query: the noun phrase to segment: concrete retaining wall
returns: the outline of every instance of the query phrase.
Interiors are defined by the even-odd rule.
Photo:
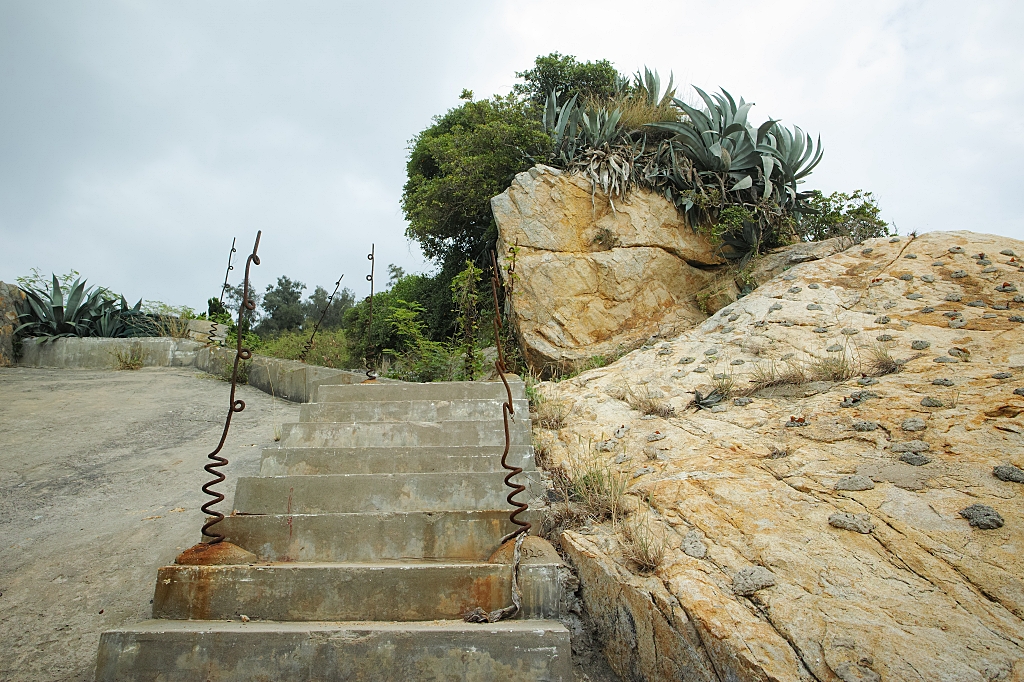
[[[143,349],[143,367],[181,367],[194,366],[197,352],[204,346],[196,341],[164,337],[130,339],[108,338],[61,338],[50,340],[35,338],[23,339],[19,365],[31,367],[46,367],[70,369],[116,369],[116,352],[126,352],[136,343]]]
[[[294,402],[310,402],[317,386],[327,384],[357,384],[367,379],[365,372],[337,369],[305,364],[301,362],[254,355],[248,370],[248,384],[272,395]],[[195,366],[203,371],[221,376],[230,375],[236,353],[232,348],[204,347],[197,353]],[[402,383],[395,380],[381,378],[379,383]]]
[[[235,353],[233,348],[213,347],[191,340],[157,337],[130,339],[102,338],[62,338],[53,340],[25,339],[22,343],[21,366],[72,369],[116,369],[116,351],[126,352],[135,343],[143,348],[145,366],[194,367],[205,372],[221,376],[228,376],[232,370]],[[367,379],[364,372],[308,365],[297,361],[254,355],[248,369],[248,384],[269,394],[294,402],[310,402],[318,385],[357,384]],[[396,380],[381,378],[379,383],[403,383]]]

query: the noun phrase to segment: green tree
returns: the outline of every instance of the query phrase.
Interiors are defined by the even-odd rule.
[[[551,143],[530,103],[513,96],[466,103],[451,110],[414,138],[407,167],[407,181],[403,189],[402,207],[409,224],[405,235],[419,243],[426,256],[440,263],[455,260],[457,270],[465,259],[482,256],[487,243],[496,237],[496,228],[490,208],[490,199],[507,188],[516,174],[529,168],[545,155]]]
[[[264,315],[256,330],[261,335],[300,328],[305,319],[305,312],[301,302],[302,292],[307,286],[296,280],[292,280],[284,275],[277,279],[276,285],[267,285],[262,302],[262,307]]]
[[[835,192],[826,196],[821,191],[815,190],[808,193],[806,204],[812,211],[799,214],[794,229],[803,241],[818,241],[835,237],[846,237],[852,239],[855,243],[870,238],[895,235],[895,230],[881,218],[881,211],[872,192],[866,192],[859,189],[850,194]]]
[[[354,306],[355,300],[354,292],[346,287],[336,293],[330,307],[324,316],[320,327],[322,330],[337,329],[343,327],[345,313]],[[305,322],[302,326],[313,325],[319,319],[325,308],[330,294],[324,287],[318,285],[313,292],[302,305]]]
[[[458,313],[457,321],[462,337],[461,349],[464,357],[464,379],[473,380],[479,371],[478,363],[475,354],[479,322],[479,294],[478,287],[483,270],[474,266],[473,261],[467,260],[465,269],[454,278],[451,283],[452,300]]]
[[[573,56],[555,52],[545,56],[538,56],[532,69],[516,73],[517,77],[526,81],[513,87],[513,94],[524,96],[538,105],[543,105],[547,96],[555,89],[560,93],[560,103],[579,93],[581,99],[611,97],[618,88],[622,78],[608,60],[580,62]]]

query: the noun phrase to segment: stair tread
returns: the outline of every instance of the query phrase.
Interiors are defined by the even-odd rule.
[[[195,632],[218,631],[224,632],[269,631],[297,632],[346,629],[369,630],[428,631],[440,630],[477,632],[488,631],[499,632],[534,632],[539,629],[563,632],[567,629],[558,619],[540,619],[506,620],[495,623],[468,623],[458,620],[404,621],[285,621],[251,620],[246,623],[239,620],[185,620],[151,619],[112,630],[123,632]]]

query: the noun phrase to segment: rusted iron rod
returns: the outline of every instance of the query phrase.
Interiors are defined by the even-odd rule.
[[[505,376],[507,369],[501,338],[502,324],[498,293],[500,284],[498,276],[498,266],[495,253],[491,251],[492,269],[492,289],[494,304],[494,333],[497,355],[495,367],[506,391],[507,399],[502,405],[502,411],[504,430],[504,448],[501,460],[502,468],[510,472],[504,478],[505,485],[513,490],[506,497],[507,503],[517,508],[509,516],[510,521],[519,528],[502,538],[502,544],[522,534],[528,534],[532,526],[529,522],[516,518],[528,509],[527,503],[517,501],[513,498],[526,490],[525,486],[512,482],[512,478],[524,471],[521,467],[513,466],[508,463],[507,458],[510,448],[510,436],[509,419],[514,419],[514,409],[511,389]]]
[[[219,455],[225,443],[230,427],[233,414],[245,410],[245,401],[235,398],[237,385],[238,371],[240,362],[250,360],[252,356],[252,351],[242,346],[243,334],[243,315],[248,311],[253,311],[257,305],[249,296],[249,277],[251,264],[260,265],[260,260],[257,253],[262,231],[258,231],[252,253],[247,258],[244,276],[242,301],[239,307],[238,315],[236,351],[231,378],[229,408],[221,438],[215,450],[208,455],[212,462],[204,466],[204,470],[216,477],[202,486],[202,491],[215,499],[207,501],[201,508],[204,513],[212,517],[202,526],[202,536],[209,539],[206,544],[213,545],[223,541],[225,536],[211,529],[223,519],[225,515],[211,508],[225,499],[224,495],[211,488],[227,479],[225,475],[216,469],[228,465],[229,460]]]

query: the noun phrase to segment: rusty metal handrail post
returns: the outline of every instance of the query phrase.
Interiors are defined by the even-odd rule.
[[[244,312],[255,310],[255,302],[249,298],[249,277],[251,264],[260,265],[260,260],[257,253],[262,231],[258,231],[252,253],[247,258],[243,283],[243,293],[238,315],[236,351],[231,378],[229,408],[220,440],[215,450],[208,455],[212,462],[204,466],[204,470],[216,477],[201,487],[204,493],[214,498],[201,506],[201,510],[211,518],[202,526],[202,537],[211,539],[205,544],[214,545],[224,540],[224,535],[211,529],[224,518],[224,514],[211,508],[225,499],[224,495],[211,488],[226,480],[226,476],[216,469],[228,465],[229,460],[219,455],[225,443],[230,427],[233,414],[245,410],[245,401],[235,398],[237,385],[238,371],[240,362],[250,360],[252,356],[252,351],[242,346],[243,329],[242,325]]]
[[[368,321],[366,329],[367,341],[367,348],[372,350],[372,332],[373,310],[374,282],[375,260],[375,244],[371,243],[371,253],[367,257],[371,265],[371,270],[370,274],[366,275],[366,280],[370,282],[370,293],[368,301]],[[370,381],[375,380],[377,376],[374,370],[370,367],[370,363],[364,357],[364,364],[367,366],[366,375]]]
[[[510,482],[512,478],[523,472],[523,468],[510,465],[507,460],[510,447],[510,434],[509,421],[510,417],[514,420],[514,409],[511,389],[505,376],[507,369],[501,338],[502,324],[498,293],[499,282],[498,275],[498,266],[495,252],[491,251],[492,269],[492,291],[494,303],[494,334],[497,353],[495,368],[506,390],[507,400],[502,405],[502,411],[504,431],[504,448],[501,460],[502,468],[510,472],[504,478],[505,485],[513,490],[506,497],[507,503],[517,508],[509,516],[509,521],[520,527],[501,539],[502,544],[522,534],[528,534],[532,526],[528,521],[520,521],[517,517],[528,509],[527,503],[517,501],[513,498],[527,489],[524,485]]]

